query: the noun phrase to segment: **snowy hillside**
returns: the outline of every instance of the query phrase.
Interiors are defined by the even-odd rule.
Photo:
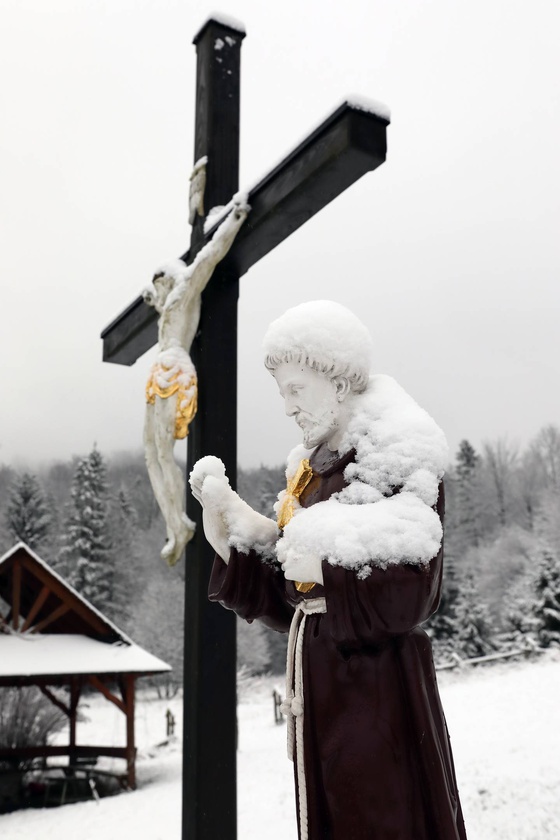
[[[560,836],[560,655],[557,651],[536,662],[501,665],[457,674],[440,674],[440,687],[452,741],[469,840],[535,840]],[[95,840],[102,835],[107,840],[121,840],[122,836],[148,840],[180,840],[181,755],[179,741],[160,747],[154,746],[165,740],[165,710],[171,705],[180,728],[181,701],[156,701],[146,697],[138,704],[137,729],[140,753],[138,791],[111,798],[46,810],[30,810],[0,817],[1,840],[30,840],[40,836],[44,840]],[[270,840],[292,840],[296,837],[291,768],[285,749],[285,727],[273,723],[271,692],[275,682],[268,679],[254,684],[240,703],[239,780],[239,840],[258,840],[265,835]],[[86,710],[91,722],[81,725],[84,739],[124,738],[119,712],[97,700]]]

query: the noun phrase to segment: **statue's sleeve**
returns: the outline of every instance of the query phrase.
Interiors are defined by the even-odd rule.
[[[401,563],[389,564],[386,569],[373,565],[367,577],[362,578],[355,571],[323,561],[322,565],[329,627],[333,639],[341,649],[351,650],[367,646],[376,647],[385,645],[391,638],[406,634],[427,620],[437,609],[440,601],[444,550],[442,541],[438,553],[426,564]],[[441,482],[437,502],[434,508],[443,527],[445,511],[444,486]]]
[[[430,563],[421,565],[399,564],[390,565],[385,569],[373,567],[368,577],[361,579],[354,571],[323,561],[323,572],[329,630],[335,642],[341,649],[352,650],[367,646],[375,648],[385,645],[390,638],[406,634],[429,618],[438,607],[441,590],[441,568],[443,551],[441,551]]]
[[[209,598],[236,612],[240,617],[250,622],[257,619],[272,629],[281,632],[288,632],[294,610],[286,598],[284,577],[279,567],[262,560],[254,549],[245,554],[232,548],[227,565],[219,556],[215,558],[209,585]]]

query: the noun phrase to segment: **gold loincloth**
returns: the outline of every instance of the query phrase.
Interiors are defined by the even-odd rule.
[[[197,379],[194,374],[186,385],[180,381],[181,376],[185,377],[180,370],[168,377],[169,368],[157,363],[152,368],[146,387],[146,402],[154,406],[157,395],[164,400],[176,395],[176,412],[174,438],[179,440],[187,437],[189,426],[197,412]],[[158,381],[158,377],[163,379],[168,383],[166,387],[162,387]]]
[[[303,459],[292,479],[288,480],[286,492],[279,511],[277,519],[277,524],[279,529],[283,530],[292,518],[294,514],[295,503],[298,499],[313,477],[313,472],[308,459]],[[315,582],[304,582],[294,581],[295,588],[302,593],[307,593],[315,586]]]

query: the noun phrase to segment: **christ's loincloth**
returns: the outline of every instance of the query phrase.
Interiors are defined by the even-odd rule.
[[[179,366],[168,367],[157,361],[152,367],[146,387],[146,400],[148,404],[154,405],[157,396],[163,399],[176,398],[176,409],[174,439],[184,439],[188,434],[188,428],[197,411],[197,378],[195,373],[185,371]]]

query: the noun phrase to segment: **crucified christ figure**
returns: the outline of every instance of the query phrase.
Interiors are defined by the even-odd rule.
[[[144,442],[146,463],[153,490],[167,527],[167,541],[161,552],[161,557],[170,565],[176,565],[186,545],[193,536],[195,527],[184,511],[184,495],[185,487],[182,471],[173,458],[175,441],[186,437],[197,407],[197,381],[195,369],[190,357],[190,348],[198,327],[201,307],[201,295],[211,277],[216,266],[227,254],[250,209],[241,199],[234,199],[233,209],[220,226],[212,239],[198,253],[192,264],[188,266],[181,260],[176,260],[165,266],[155,274],[151,285],[143,292],[144,300],[159,312],[158,332],[159,352],[151,370],[146,388],[146,408],[144,432]]]

